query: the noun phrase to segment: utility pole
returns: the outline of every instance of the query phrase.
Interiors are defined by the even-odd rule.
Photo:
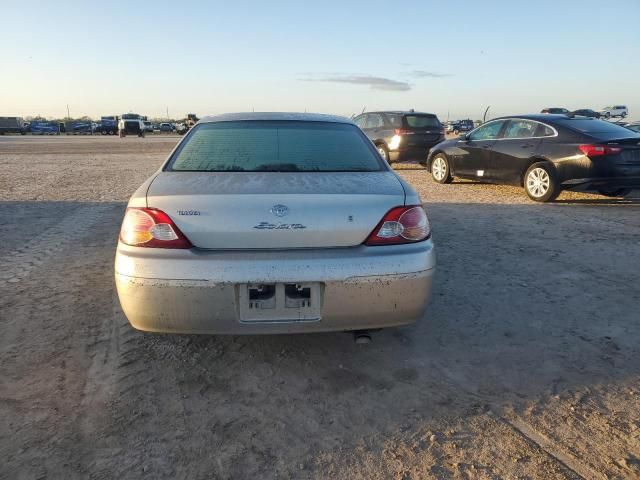
[[[68,104],[66,105],[67,109],[67,118],[70,119],[69,106]]]
[[[168,105],[166,108],[166,115],[168,121],[169,119],[169,114]]]
[[[488,106],[485,111],[484,114],[483,119],[483,123],[487,122],[486,121],[487,112],[489,111],[490,107],[491,106]]]

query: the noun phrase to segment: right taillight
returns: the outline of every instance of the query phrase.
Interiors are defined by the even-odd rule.
[[[590,144],[578,145],[579,150],[585,155],[589,157],[593,157],[607,155],[616,154],[620,153],[622,149],[619,147],[612,147],[604,145]]]
[[[187,249],[192,247],[191,243],[178,228],[167,214],[160,210],[147,208],[127,208],[120,232],[120,241],[128,245],[142,247],[160,248],[181,249]]]
[[[431,232],[429,222],[424,208],[420,205],[415,205],[411,206],[404,206],[392,208],[383,218],[364,243],[369,246],[399,244],[412,243],[422,241],[429,238]]]

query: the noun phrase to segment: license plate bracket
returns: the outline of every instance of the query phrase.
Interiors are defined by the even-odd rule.
[[[289,283],[266,283],[238,284],[239,316],[241,322],[254,323],[258,322],[275,323],[310,322],[319,321],[321,317],[322,284],[315,282],[304,282],[298,283],[293,282]]]

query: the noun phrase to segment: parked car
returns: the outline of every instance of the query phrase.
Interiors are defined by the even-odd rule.
[[[560,115],[545,115],[541,114],[498,118],[486,123],[473,131],[437,145],[430,152],[426,165],[437,183],[448,183],[455,177],[474,179],[524,186],[526,192],[532,200],[543,202],[554,200],[563,189],[594,190],[608,196],[620,196],[640,187],[640,135],[620,126],[598,119]]]
[[[429,223],[419,195],[384,162],[366,136],[347,118],[316,114],[248,113],[204,118],[186,135],[162,167],[135,192],[129,202],[122,225],[115,262],[116,288],[124,312],[134,328],[155,332],[257,334],[360,330],[410,324],[421,318],[427,305],[435,263]]]
[[[445,129],[446,133],[452,133],[457,135],[461,132],[465,132],[473,130],[474,126],[474,122],[469,119],[464,120],[459,120],[450,122],[447,124]]]
[[[601,116],[605,118],[613,118],[617,117],[624,118],[628,115],[628,110],[626,106],[622,105],[616,105],[614,106],[609,106],[604,108],[601,112]]]
[[[88,122],[74,122],[72,125],[72,129],[71,133],[74,135],[93,135],[93,127],[92,123]]]
[[[60,135],[59,125],[53,125],[48,122],[44,121],[32,121],[29,125],[29,130],[32,135]]]
[[[588,117],[593,118],[600,118],[600,113],[595,111],[591,109],[580,109],[572,112],[571,113],[572,115]]]
[[[152,122],[148,121],[143,121],[144,127],[146,133],[153,133],[153,131],[154,131]]]
[[[541,111],[542,114],[568,114],[571,112],[565,108],[553,107],[550,108],[546,108]]]
[[[635,132],[639,132],[640,134],[640,122],[634,122],[632,123],[631,123],[624,125],[626,128],[631,130]]]
[[[159,130],[162,132],[173,132],[175,129],[171,123],[161,123],[159,126]]]
[[[368,112],[355,117],[354,121],[374,144],[383,158],[389,163],[406,160],[424,160],[430,148],[445,139],[444,128],[435,114],[412,111],[400,111]]]
[[[121,119],[118,126],[119,136],[122,138],[128,135],[136,135],[139,137],[145,137],[145,125],[142,120],[136,119]]]

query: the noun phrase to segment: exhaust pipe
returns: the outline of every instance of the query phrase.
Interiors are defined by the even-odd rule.
[[[355,344],[363,345],[371,343],[372,338],[371,335],[370,331],[366,330],[358,330],[353,332]]]

